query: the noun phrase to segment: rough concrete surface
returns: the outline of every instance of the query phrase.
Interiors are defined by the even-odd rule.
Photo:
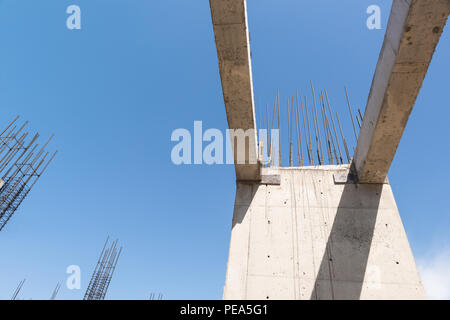
[[[216,45],[224,100],[229,128],[246,130],[251,129],[255,130],[249,140],[246,153],[246,159],[245,164],[235,164],[237,180],[259,180],[260,166],[257,161],[256,126],[253,95],[253,90],[249,36],[247,20],[246,0],[210,0],[210,5]]]
[[[411,112],[413,108],[429,66],[450,12],[450,0],[394,0],[383,45],[373,80],[359,137],[354,158],[354,162],[359,181],[367,183],[382,183],[386,177]]]
[[[347,184],[335,183],[334,176],[347,172],[348,165],[298,168],[263,169],[263,175],[280,175],[281,185],[266,185],[255,183],[237,183],[237,187],[226,281],[223,299],[422,299],[426,297],[392,192],[389,184]]]

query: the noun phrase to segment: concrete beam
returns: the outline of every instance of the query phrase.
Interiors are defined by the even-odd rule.
[[[423,82],[433,55],[450,12],[450,0],[394,0],[382,49],[379,58],[372,84],[354,158],[354,164],[360,183],[380,183],[384,182],[411,112]]]
[[[247,180],[251,181],[260,179],[260,167],[257,154],[256,133],[251,64],[249,37],[247,18],[246,0],[210,0],[211,12],[217,50],[222,87],[228,123],[230,129],[254,130],[249,136],[245,149],[245,162],[237,164],[237,155],[235,151],[235,160],[236,176],[237,180]]]

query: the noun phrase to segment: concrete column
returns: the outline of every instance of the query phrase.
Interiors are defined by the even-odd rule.
[[[244,180],[252,181],[260,179],[260,167],[257,155],[257,144],[253,92],[249,36],[247,20],[246,0],[210,0],[211,11],[218,57],[219,66],[224,99],[228,123],[230,129],[255,130],[252,132],[248,132],[248,141],[245,149],[245,162],[241,164],[237,163],[237,154],[235,154],[236,179],[241,181]]]
[[[383,45],[373,80],[359,137],[354,158],[354,164],[360,182],[367,183],[383,183],[386,177],[409,117],[418,95],[431,60],[450,12],[450,0],[394,0]]]
[[[348,165],[274,169],[262,168],[262,175],[280,175],[280,185],[271,185],[260,183],[238,183],[237,187],[224,295],[225,299],[422,299],[426,297],[399,213],[389,184],[365,184],[341,183],[348,172]]]

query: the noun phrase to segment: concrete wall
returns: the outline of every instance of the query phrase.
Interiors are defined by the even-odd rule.
[[[392,192],[389,184],[345,184],[335,183],[335,179],[347,172],[348,166],[323,166],[298,168],[264,169],[262,174],[280,174],[281,185],[270,185],[237,183],[237,187],[224,299],[422,299],[426,297]]]

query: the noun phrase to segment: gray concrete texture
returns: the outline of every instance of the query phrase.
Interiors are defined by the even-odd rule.
[[[450,11],[450,0],[394,0],[383,45],[372,84],[353,162],[359,183],[344,182],[350,166],[331,166],[292,168],[261,168],[259,164],[236,165],[237,186],[232,231],[224,295],[224,299],[422,299],[426,297],[387,176],[389,169]],[[252,82],[251,59],[245,0],[210,0],[211,10],[226,112],[230,129],[255,129],[255,117]],[[256,132],[249,140],[247,160],[257,158]],[[261,184],[260,177],[271,177],[272,184]]]
[[[260,176],[260,164],[258,163],[255,113],[254,106],[250,48],[246,4],[246,0],[210,0],[210,5],[219,65],[223,94],[229,129],[241,129],[245,131],[249,129],[255,129],[252,135],[248,140],[248,148],[246,154],[246,164],[235,164],[237,180],[259,180]]]
[[[359,137],[354,157],[354,162],[359,181],[366,183],[382,183],[386,177],[407,123],[410,114],[413,108],[442,32],[450,12],[450,0],[394,0],[391,11],[386,34],[373,80]]]
[[[263,169],[263,175],[280,175],[281,185],[267,185],[255,183],[238,183],[236,193],[229,257],[223,299],[426,299],[425,294],[391,189],[390,184],[344,184],[335,182],[335,176],[348,172],[348,165],[297,168]]]

